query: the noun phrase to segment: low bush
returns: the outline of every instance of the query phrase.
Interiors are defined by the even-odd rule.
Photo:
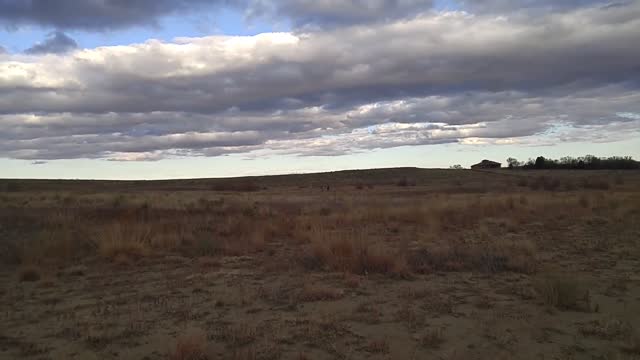
[[[40,270],[36,267],[32,266],[27,266],[19,270],[19,280],[25,282],[32,282],[40,280],[41,276]]]
[[[569,310],[584,311],[589,309],[588,292],[575,280],[568,277],[560,276],[548,276],[537,279],[534,283],[534,288],[545,306],[562,310]]]
[[[434,271],[480,271],[492,273],[510,271],[529,274],[536,271],[535,247],[531,242],[499,241],[483,244],[466,244],[460,241],[444,244],[434,244],[427,248],[415,250],[409,255],[409,265],[412,270],[419,273],[426,273]]]
[[[104,257],[112,260],[118,257],[124,257],[136,259],[148,255],[152,236],[152,230],[149,224],[144,224],[125,222],[118,222],[110,225],[103,229],[98,235],[98,245],[99,253]]]
[[[328,239],[317,238],[312,240],[311,246],[301,258],[302,263],[305,268],[318,270],[327,268],[329,270],[350,272],[356,274],[361,274],[378,273],[403,277],[408,275],[408,267],[403,256],[394,256],[393,252],[381,246],[374,245],[363,239],[359,239],[352,233],[342,233],[339,237]]]
[[[167,356],[169,360],[206,360],[208,357],[206,353],[206,336],[203,331],[195,330],[190,330],[178,338],[174,347]]]

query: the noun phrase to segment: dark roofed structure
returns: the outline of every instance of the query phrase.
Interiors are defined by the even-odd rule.
[[[479,163],[471,166],[472,169],[484,169],[501,168],[501,163],[488,160],[484,159],[486,160],[483,160]]]

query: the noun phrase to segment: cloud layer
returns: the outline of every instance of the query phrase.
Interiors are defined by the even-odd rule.
[[[36,44],[25,51],[25,53],[30,54],[39,54],[54,53],[58,54],[67,52],[78,48],[77,42],[64,33],[59,31],[57,31],[49,34],[48,38],[44,41]]]
[[[549,141],[588,140],[600,141],[638,135],[640,107],[640,3],[603,7],[576,1],[578,6],[529,18],[460,12],[424,12],[397,20],[393,16],[370,25],[335,26],[332,30],[265,34],[248,37],[218,36],[176,39],[171,44],[152,40],[142,44],[72,51],[64,54],[0,54],[0,156],[20,159],[103,158],[118,160],[155,160],[168,156],[212,156],[246,152],[310,155],[336,155],[377,148],[454,142],[467,143],[529,143],[532,135],[546,134]],[[361,23],[343,10],[340,20],[331,16],[331,1],[321,1],[312,6],[328,5],[326,16],[312,24]],[[413,7],[413,1],[377,2],[382,10],[388,4]]]
[[[195,11],[203,7],[213,7],[221,5],[233,4],[233,1],[223,0],[104,0],[97,1],[92,0],[0,0],[0,23],[10,26],[17,27],[24,25],[37,25],[59,29],[74,29],[103,30],[123,28],[140,25],[154,25],[160,17],[179,12]]]
[[[323,28],[368,23],[376,23],[399,19],[413,18],[431,10],[434,4],[433,0],[127,0],[0,0],[0,24],[11,27],[33,25],[64,30],[81,30],[100,31],[126,28],[136,26],[158,25],[158,21],[165,16],[181,13],[215,12],[223,8],[229,8],[244,12],[249,19],[258,17],[290,21],[296,28],[316,27]],[[630,1],[622,0],[615,2],[603,0],[451,0],[452,4],[460,9],[475,13],[505,13],[526,11],[528,16],[533,12],[561,11],[590,6],[611,6],[623,4]]]
[[[531,15],[531,11],[538,12],[553,12],[564,11],[583,7],[596,6],[601,7],[623,5],[629,1],[623,0],[619,1],[599,0],[565,0],[561,1],[553,0],[460,0],[456,2],[466,9],[473,12],[488,13],[504,13],[526,11]]]
[[[297,0],[283,0],[279,1],[269,0],[256,0],[248,2],[247,17],[253,17],[285,18],[290,20],[295,28],[327,28],[368,23],[378,23],[398,19],[415,17],[430,10],[433,4],[431,0]]]

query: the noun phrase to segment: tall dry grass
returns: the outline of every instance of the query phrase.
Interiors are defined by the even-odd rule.
[[[322,269],[326,268],[335,271],[351,272],[357,274],[364,274],[377,273],[401,276],[407,275],[407,264],[404,256],[381,244],[372,243],[363,231],[340,231],[328,233],[319,230],[312,239],[310,245],[301,258],[303,265],[309,269]]]
[[[151,225],[147,223],[142,223],[126,222],[118,222],[105,226],[96,236],[99,254],[108,259],[114,259],[118,257],[137,258],[143,257],[149,254],[154,231]]]
[[[543,240],[551,234],[560,234],[571,226],[589,226],[610,234],[607,249],[618,240],[615,236],[640,217],[638,196],[633,193],[612,191],[605,196],[600,190],[583,190],[572,192],[529,191],[518,187],[501,193],[446,193],[434,191],[402,196],[402,192],[417,192],[421,187],[401,188],[391,186],[392,190],[381,187],[313,195],[282,192],[265,195],[202,193],[139,193],[125,196],[117,194],[30,194],[26,192],[10,193],[0,207],[0,229],[7,240],[1,244],[2,263],[39,266],[49,262],[69,263],[82,259],[96,258],[112,260],[123,257],[132,259],[159,254],[178,254],[191,257],[212,257],[263,254],[276,257],[274,261],[288,260],[289,254],[300,254],[297,263],[312,271],[328,270],[360,274],[376,273],[402,277],[412,273],[438,271],[535,272],[538,267],[538,250],[556,243]]]

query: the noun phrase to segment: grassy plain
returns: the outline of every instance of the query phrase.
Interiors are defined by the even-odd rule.
[[[481,359],[637,359],[640,352],[640,171],[480,171],[401,168],[248,178],[156,181],[90,181],[0,180],[0,358],[17,359]]]

